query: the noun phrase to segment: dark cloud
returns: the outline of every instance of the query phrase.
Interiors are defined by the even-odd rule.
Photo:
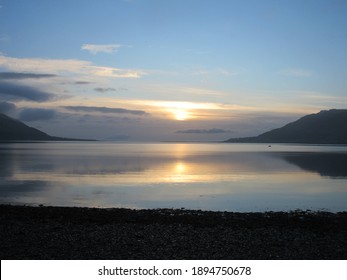
[[[105,88],[97,87],[99,88],[94,88],[95,91],[103,93],[105,92],[114,91],[118,91],[114,88]]]
[[[122,108],[114,108],[104,107],[84,106],[66,106],[62,108],[64,108],[72,111],[81,112],[91,112],[110,113],[123,114],[142,115],[147,115],[148,113],[144,112],[146,111],[136,110],[130,110]]]
[[[3,99],[12,100],[27,100],[39,102],[43,102],[51,100],[55,98],[55,95],[51,93],[45,92],[35,88],[29,86],[16,84],[15,83],[5,82],[0,82],[0,97],[3,97]]]
[[[52,119],[56,117],[56,111],[52,109],[51,109],[31,108],[25,108],[27,109],[22,109],[19,116],[19,119],[23,121],[27,121],[30,122],[30,121],[47,120]]]
[[[102,93],[113,91],[126,91],[129,89],[121,87],[117,88],[104,88],[98,87],[93,89],[96,91]]]
[[[85,81],[77,81],[74,83],[78,85],[91,84],[91,82]]]
[[[3,101],[1,102],[0,103],[0,113],[9,113],[15,110],[16,108],[15,104],[9,102]]]
[[[58,75],[51,74],[47,74],[29,73],[9,72],[0,72],[0,80],[14,80],[31,79],[35,79],[48,78],[55,77]]]
[[[225,133],[229,133],[232,131],[228,130],[221,129],[215,128],[211,128],[213,129],[197,129],[181,130],[174,132],[177,133],[195,134],[216,134]]]

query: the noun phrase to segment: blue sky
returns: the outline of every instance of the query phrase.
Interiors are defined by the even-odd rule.
[[[269,129],[278,127],[303,115],[327,109],[347,107],[347,52],[347,1],[341,0],[260,1],[252,0],[176,1],[142,0],[55,1],[49,0],[0,0],[0,110],[29,124],[54,135],[135,141],[148,140],[222,140],[232,137],[256,135]]]

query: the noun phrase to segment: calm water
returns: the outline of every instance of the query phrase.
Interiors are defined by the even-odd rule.
[[[139,144],[125,144],[106,142],[55,142],[51,143],[0,143],[0,203],[71,206],[150,208],[180,208],[214,210],[245,211],[289,210],[302,209],[341,211],[347,211],[347,147],[327,146],[268,145],[260,144],[180,144],[173,143]]]

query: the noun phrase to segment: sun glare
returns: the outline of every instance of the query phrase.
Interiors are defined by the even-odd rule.
[[[168,101],[140,100],[135,101],[131,101],[131,104],[137,104],[149,106],[154,108],[156,112],[161,114],[164,113],[166,117],[172,120],[181,121],[186,121],[188,120],[202,118],[202,112],[206,116],[207,110],[213,111],[220,110],[226,110],[229,108],[224,105],[223,107],[216,103],[187,102],[175,101]]]
[[[181,174],[185,172],[187,168],[185,164],[182,162],[177,162],[175,165],[175,171],[177,174]]]
[[[181,109],[177,109],[179,110],[176,110],[173,112],[174,116],[175,119],[180,121],[184,121],[185,120],[189,117],[189,113],[185,110]]]

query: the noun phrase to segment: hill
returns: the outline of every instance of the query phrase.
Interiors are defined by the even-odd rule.
[[[316,114],[306,115],[298,120],[276,129],[266,132],[255,137],[235,138],[228,139],[226,142],[235,143],[294,143],[317,144],[347,144],[347,109],[331,109],[333,110],[322,111]]]
[[[23,141],[27,140],[48,141],[73,141],[78,139],[73,139],[57,137],[51,136],[37,129],[30,127],[23,123],[17,120],[13,119],[9,117],[4,114],[0,113],[0,141],[17,140]]]

